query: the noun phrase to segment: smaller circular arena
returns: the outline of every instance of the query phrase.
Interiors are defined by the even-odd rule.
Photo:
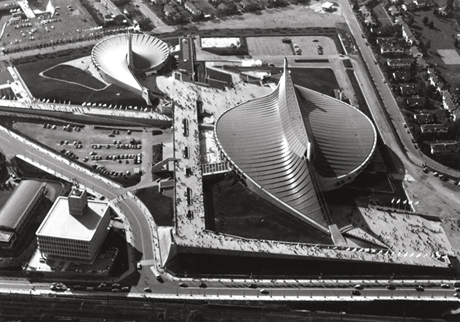
[[[127,87],[138,91],[143,89],[135,76],[150,71],[160,70],[165,64],[169,56],[169,49],[167,44],[159,39],[145,34],[132,34],[128,33],[111,36],[102,40],[94,46],[91,55],[92,61],[95,66],[102,75],[109,83],[113,83],[122,87]]]

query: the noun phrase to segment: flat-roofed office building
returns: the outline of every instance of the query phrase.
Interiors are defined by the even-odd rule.
[[[53,257],[86,261],[92,261],[97,254],[108,232],[108,227],[110,219],[110,208],[107,202],[96,200],[88,200],[86,191],[74,188],[68,197],[58,197],[38,230],[36,234],[39,248],[41,253],[47,257]]]

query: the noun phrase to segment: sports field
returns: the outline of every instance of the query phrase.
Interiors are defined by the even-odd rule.
[[[457,51],[456,49],[441,49],[436,51],[440,54],[441,58],[446,65],[460,65],[460,56]]]

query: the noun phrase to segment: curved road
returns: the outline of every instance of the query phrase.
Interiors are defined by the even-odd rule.
[[[4,131],[0,131],[0,144],[3,154],[12,156],[17,155],[22,155],[68,178],[74,179],[79,183],[112,200],[126,193],[125,189],[109,184],[107,180],[102,180],[97,174],[90,174],[85,171],[81,171],[70,165],[70,161],[61,161],[62,159],[52,152],[46,152],[41,149],[37,149],[33,146],[25,141],[12,136]],[[114,202],[126,216],[130,224],[134,238],[133,245],[137,250],[143,254],[142,260],[154,260],[153,249],[153,235],[149,228],[148,220],[143,214],[142,209],[137,205],[135,201],[129,198],[119,198],[118,200],[114,200]]]
[[[384,82],[383,75],[378,65],[374,63],[374,55],[371,49],[366,45],[367,40],[361,37],[362,31],[358,22],[347,0],[340,0],[340,4],[343,9],[343,15],[355,39],[372,80],[369,80],[368,74],[361,62],[361,58],[357,57],[353,64],[356,70],[357,76],[377,126],[386,145],[397,155],[406,171],[417,181],[422,182],[440,202],[440,203],[459,214],[460,202],[457,198],[453,198],[453,194],[460,192],[460,188],[456,187],[451,184],[447,184],[439,180],[427,180],[427,176],[422,170],[422,164],[425,163],[429,166],[437,171],[450,175],[450,176],[460,178],[459,172],[442,165],[422,154],[419,150],[415,148],[412,142],[412,136],[406,132],[404,125],[404,119],[400,110],[388,85]],[[373,82],[379,93],[384,105],[382,107],[377,95],[375,89],[370,82]]]

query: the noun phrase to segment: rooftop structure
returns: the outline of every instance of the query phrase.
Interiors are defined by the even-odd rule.
[[[142,86],[138,81],[138,77],[147,72],[161,69],[166,62],[169,56],[169,52],[167,44],[157,38],[143,34],[121,34],[109,37],[102,40],[94,46],[91,54],[93,63],[107,82],[112,83],[141,95],[149,105],[151,105],[148,93],[148,89]]]
[[[44,220],[37,231],[36,234],[41,252],[47,255],[62,257],[76,258],[90,260],[94,258],[107,233],[107,228],[110,220],[109,207],[108,202],[100,201],[87,200],[85,191],[74,189],[71,193],[69,197],[59,197],[55,202]]]
[[[269,95],[237,106],[222,114],[216,123],[215,134],[219,147],[233,167],[259,195],[298,218],[323,231],[328,231],[327,211],[321,203],[320,192],[334,189],[352,181],[370,160],[376,145],[376,131],[370,120],[360,111],[345,103],[306,88],[293,84],[286,63],[284,73],[274,91]]]
[[[13,193],[0,210],[0,244],[3,247],[12,247],[19,234],[27,225],[28,220],[33,213],[37,204],[38,204],[44,195],[46,184],[42,182],[31,180],[25,180],[20,183]]]

